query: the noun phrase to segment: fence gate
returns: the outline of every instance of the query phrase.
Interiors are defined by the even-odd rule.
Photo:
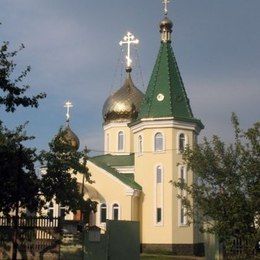
[[[24,218],[20,217],[18,218],[17,241],[17,259],[59,259],[60,246],[61,234],[61,228],[60,224],[61,222],[59,218],[39,217],[28,217]],[[13,251],[13,237],[15,233],[15,221],[14,217],[10,218],[0,217],[0,259],[11,259]]]

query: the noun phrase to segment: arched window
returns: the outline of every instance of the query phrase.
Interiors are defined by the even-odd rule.
[[[163,137],[162,133],[158,132],[160,133],[156,133],[154,139],[154,150],[157,151],[163,151]]]
[[[107,207],[105,203],[102,203],[100,207],[100,221],[101,223],[105,223],[107,218]]]
[[[117,204],[113,204],[112,209],[112,219],[115,220],[119,220],[119,205]]]
[[[118,134],[118,151],[123,151],[124,147],[124,134],[121,130]]]
[[[179,152],[183,152],[185,148],[185,136],[182,132],[179,136]]]
[[[182,202],[181,198],[179,201],[179,224],[182,225],[187,225],[187,222],[186,209]],[[185,166],[180,166],[179,171],[179,175],[180,183],[183,185],[187,183],[186,168]],[[186,194],[185,190],[181,187],[180,188],[179,193],[182,199],[183,198],[187,195]]]
[[[138,138],[138,152],[139,154],[143,154],[143,139],[141,135],[139,135]]]
[[[158,183],[162,183],[162,167],[161,166],[157,166],[156,171],[156,182]]]

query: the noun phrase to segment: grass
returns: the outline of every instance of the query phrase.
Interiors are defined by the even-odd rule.
[[[197,260],[201,259],[199,260],[205,259],[204,257],[200,257],[184,256],[173,256],[169,255],[147,254],[141,254],[141,258],[139,259],[144,260],[142,259],[150,260],[148,259],[155,260],[165,260],[174,259],[191,260]]]

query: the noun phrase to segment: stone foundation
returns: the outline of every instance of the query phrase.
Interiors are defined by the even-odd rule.
[[[199,243],[195,244],[141,244],[141,252],[144,253],[162,253],[175,255],[198,256],[204,256],[204,244],[202,243]]]

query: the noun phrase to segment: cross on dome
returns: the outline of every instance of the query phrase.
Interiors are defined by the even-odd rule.
[[[135,37],[132,33],[128,32],[126,36],[124,36],[123,41],[121,41],[119,42],[120,46],[125,45],[123,44],[127,44],[127,54],[126,58],[127,68],[131,68],[132,61],[131,58],[131,44],[138,44],[139,42],[139,40],[137,39],[135,39]]]
[[[64,107],[67,109],[66,114],[66,121],[69,122],[70,116],[70,108],[74,107],[73,106],[73,105],[69,100],[65,103]]]
[[[167,15],[168,13],[168,5],[170,2],[170,0],[162,0],[162,2],[164,5],[164,14]]]

